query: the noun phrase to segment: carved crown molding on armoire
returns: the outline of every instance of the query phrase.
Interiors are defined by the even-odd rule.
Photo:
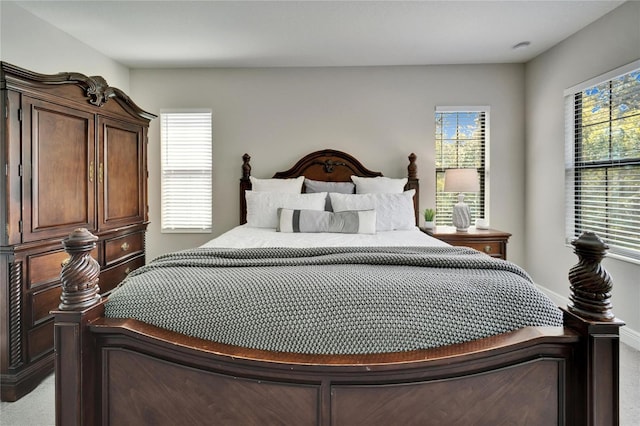
[[[115,87],[109,86],[106,80],[101,76],[87,76],[81,73],[73,72],[62,72],[54,74],[42,74],[31,71],[3,62],[2,65],[2,72],[7,74],[8,78],[15,77],[19,79],[21,83],[29,84],[30,81],[37,84],[52,85],[59,85],[70,84],[79,86],[84,90],[88,102],[96,106],[101,107],[111,99],[113,99],[132,114],[148,120],[156,119],[156,115],[143,110],[127,95],[121,90]]]
[[[0,158],[0,195],[2,199],[0,239],[0,387],[2,400],[16,400],[28,392],[53,371],[53,319],[49,311],[59,308],[61,290],[60,273],[62,264],[69,261],[61,242],[73,229],[86,228],[99,238],[91,255],[99,265],[99,287],[102,294],[108,292],[130,272],[145,263],[145,235],[148,222],[147,181],[148,122],[157,116],[143,110],[120,89],[109,86],[103,77],[71,72],[41,74],[1,61],[0,78],[2,122]]]

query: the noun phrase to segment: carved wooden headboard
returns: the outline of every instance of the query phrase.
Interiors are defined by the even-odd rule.
[[[379,172],[372,171],[363,166],[361,162],[349,154],[331,149],[326,149],[311,153],[303,157],[292,167],[288,170],[275,173],[272,178],[293,178],[301,176],[314,180],[332,182],[350,182],[352,175],[363,177],[369,177],[384,176]],[[243,154],[242,177],[240,181],[240,224],[246,223],[246,204],[245,191],[251,189],[250,177],[251,173],[250,156],[247,154]],[[419,222],[419,181],[417,177],[416,154],[409,154],[408,179],[405,190],[415,189],[414,204],[417,226]]]

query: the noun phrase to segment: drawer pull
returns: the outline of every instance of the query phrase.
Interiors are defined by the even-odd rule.
[[[126,276],[127,275],[130,274],[131,270],[131,267],[127,267],[124,272]]]
[[[130,246],[128,242],[124,242],[120,247],[122,251],[128,251],[130,247]]]
[[[486,245],[484,248],[484,252],[487,253],[491,253],[491,247],[490,245]]]
[[[71,260],[71,259],[72,258],[68,257],[61,262],[61,267],[65,267]]]

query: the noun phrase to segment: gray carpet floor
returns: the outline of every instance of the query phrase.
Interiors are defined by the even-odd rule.
[[[0,402],[0,425],[7,426],[46,426],[55,424],[54,376],[52,374],[32,392],[14,403]],[[620,381],[620,404],[621,426],[640,426],[640,352],[626,345],[621,344],[620,362],[621,366]]]

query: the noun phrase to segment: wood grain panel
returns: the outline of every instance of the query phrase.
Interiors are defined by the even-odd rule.
[[[100,226],[110,228],[124,223],[143,222],[146,208],[145,201],[144,182],[146,178],[146,172],[144,168],[144,139],[142,126],[99,117],[100,140],[99,181],[103,182],[100,199],[103,208],[98,210],[101,215]]]
[[[23,160],[26,166],[24,174],[31,177],[31,186],[26,188],[27,198],[31,200],[30,213],[25,221],[25,241],[33,241],[39,238],[63,236],[78,226],[95,229],[95,207],[94,200],[95,188],[91,171],[91,164],[94,160],[94,116],[90,113],[35,99],[25,98],[25,107],[29,112],[23,121],[31,140],[24,153],[31,158]]]
[[[411,384],[390,385],[385,387],[375,386],[333,386],[332,391],[332,418],[336,420],[336,424],[353,425],[461,425],[555,425],[559,414],[565,410],[559,406],[562,398],[557,389],[563,389],[563,383],[559,383],[560,360],[540,360],[488,373],[446,380]],[[426,408],[421,411],[415,410],[422,405]]]
[[[34,169],[34,186],[37,190],[37,197],[41,205],[47,207],[37,211],[38,227],[47,227],[70,223],[84,223],[88,221],[87,201],[88,151],[89,125],[91,121],[85,117],[77,117],[42,108],[34,108],[34,128],[38,129],[34,136],[34,154],[39,160],[38,167]]]
[[[120,349],[106,349],[104,354],[109,374],[103,375],[104,415],[109,417],[103,419],[105,424],[126,424],[181,425],[210,424],[239,425],[243,426],[288,424],[295,425],[315,425],[318,421],[318,387],[302,384],[277,383],[223,375],[175,366],[168,362]]]

